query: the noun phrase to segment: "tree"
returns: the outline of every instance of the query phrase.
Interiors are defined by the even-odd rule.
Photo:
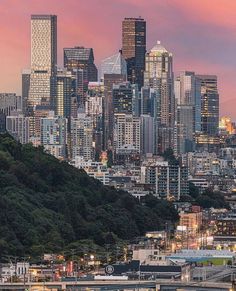
[[[164,161],[168,161],[170,165],[179,165],[179,162],[174,155],[173,149],[171,148],[167,148],[169,149],[166,149],[162,156],[164,156],[162,157],[166,160]]]
[[[0,253],[4,254],[39,256],[44,252],[61,251],[68,250],[73,245],[78,246],[89,241],[99,249],[103,249],[108,240],[111,245],[121,241],[125,241],[145,234],[146,231],[156,229],[164,229],[166,221],[174,224],[177,219],[177,214],[171,203],[159,200],[152,196],[146,197],[146,203],[141,203],[125,191],[118,191],[113,188],[103,186],[101,182],[90,177],[82,170],[77,169],[67,163],[59,161],[54,157],[43,152],[42,148],[35,148],[31,145],[21,145],[7,135],[0,135],[0,230]],[[109,156],[112,157],[112,151]]]

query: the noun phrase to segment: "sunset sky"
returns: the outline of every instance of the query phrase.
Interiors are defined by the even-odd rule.
[[[118,51],[121,46],[121,22],[124,17],[135,17],[142,16],[147,22],[147,47],[148,51],[155,44],[156,40],[161,40],[162,44],[174,54],[174,68],[175,72],[182,70],[190,70],[200,73],[216,74],[218,78],[221,108],[221,114],[226,114],[236,121],[236,81],[236,0],[230,0],[96,0],[0,0],[0,62],[1,66],[0,75],[0,92],[14,92],[21,93],[21,70],[30,66],[30,14],[56,14],[58,18],[58,64],[62,66],[62,48],[72,46],[81,45],[94,48],[95,58],[98,69],[102,59]]]

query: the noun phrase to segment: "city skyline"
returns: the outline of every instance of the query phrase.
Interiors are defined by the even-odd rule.
[[[174,71],[189,70],[199,73],[213,74],[218,75],[221,106],[221,115],[227,114],[236,120],[236,112],[232,105],[236,91],[234,87],[234,76],[236,72],[236,62],[233,58],[236,45],[233,28],[235,22],[233,12],[236,5],[233,0],[227,0],[228,6],[226,7],[218,0],[213,8],[210,0],[204,2],[204,12],[200,3],[193,0],[187,3],[183,0],[161,1],[149,1],[148,6],[144,1],[122,0],[111,3],[107,0],[90,0],[91,6],[86,3],[78,3],[78,1],[70,0],[65,3],[59,3],[54,0],[40,2],[23,0],[20,5],[14,0],[6,0],[1,3],[0,11],[2,16],[0,23],[2,39],[0,49],[0,53],[5,56],[2,61],[0,92],[15,92],[19,94],[21,90],[21,70],[29,67],[30,61],[29,55],[30,51],[30,35],[29,22],[31,14],[58,14],[58,65],[62,67],[62,55],[64,47],[79,45],[94,48],[95,62],[100,69],[101,60],[117,52],[122,47],[121,22],[124,17],[143,17],[147,22],[147,51],[160,39],[167,49],[173,52],[174,58]],[[11,7],[11,17],[8,17],[9,7]],[[222,51],[222,41],[225,45]],[[102,16],[106,10],[106,17]],[[228,16],[223,18],[223,14]]]

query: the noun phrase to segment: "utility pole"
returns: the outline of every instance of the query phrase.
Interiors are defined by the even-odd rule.
[[[25,262],[25,257],[23,257],[23,276],[24,288],[25,290],[25,277],[26,273]]]
[[[232,291],[236,291],[236,283],[234,279],[232,282]]]
[[[235,275],[232,273],[231,272],[231,276],[232,288],[229,290],[236,291],[236,286]]]

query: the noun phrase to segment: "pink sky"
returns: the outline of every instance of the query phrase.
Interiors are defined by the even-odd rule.
[[[158,39],[174,54],[174,71],[190,70],[200,73],[216,74],[218,76],[221,107],[221,114],[228,114],[236,121],[236,105],[233,101],[236,97],[236,0],[118,0],[0,0],[0,54],[1,58],[0,83],[0,92],[14,92],[21,93],[21,70],[29,67],[30,61],[30,14],[58,14],[58,64],[62,65],[62,51],[63,47],[82,45],[94,48],[96,62],[99,68],[100,60],[118,51],[121,46],[121,22],[124,17],[134,17],[141,16],[147,20],[147,48],[150,49]]]

